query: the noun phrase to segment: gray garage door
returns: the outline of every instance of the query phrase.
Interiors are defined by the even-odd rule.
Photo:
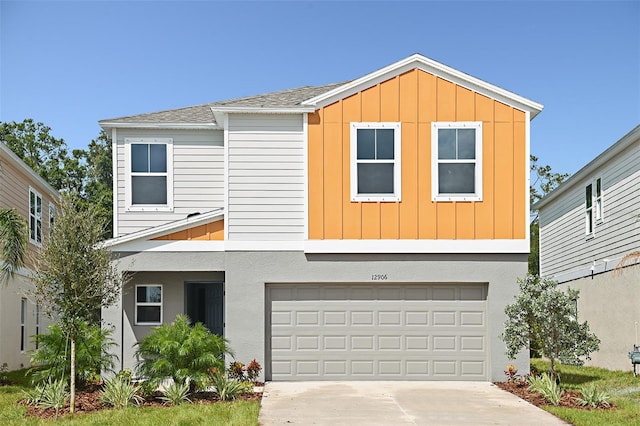
[[[419,285],[386,285],[382,286],[362,285],[272,284],[267,286],[268,313],[267,326],[268,333],[267,350],[271,356],[266,378],[274,380],[488,380],[488,363],[486,313],[486,285],[439,284]]]

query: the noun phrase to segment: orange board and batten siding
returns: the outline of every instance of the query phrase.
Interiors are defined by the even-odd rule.
[[[526,113],[421,70],[416,69],[385,81],[318,110],[308,118],[309,239],[525,239],[527,230],[526,217],[526,179],[528,167],[526,156]],[[483,199],[477,202],[433,202],[431,191],[431,124],[445,121],[482,121]],[[350,149],[350,122],[402,122],[401,179],[401,202],[352,202],[350,195],[351,154]]]
[[[217,240],[219,241],[224,240],[224,220],[219,220],[210,223],[187,229],[155,238],[153,240],[172,240],[176,241],[183,240],[211,240],[209,241]]]

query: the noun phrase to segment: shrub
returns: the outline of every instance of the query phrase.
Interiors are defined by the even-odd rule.
[[[529,377],[529,390],[540,394],[545,400],[553,405],[558,405],[563,392],[562,391],[559,385],[550,375],[543,373],[542,375]]]
[[[159,398],[172,405],[179,405],[185,402],[190,402],[192,401],[188,398],[189,394],[189,384],[185,382],[181,384],[174,382],[164,390],[164,395]]]
[[[518,370],[516,366],[514,365],[507,365],[505,370],[504,373],[507,377],[508,378],[507,380],[508,382],[512,382],[516,381],[517,374]]]
[[[29,404],[34,405],[42,409],[53,408],[55,411],[56,418],[58,416],[59,410],[63,408],[69,399],[66,382],[62,379],[53,382],[50,377],[46,383],[36,385],[30,392],[24,391],[25,396],[24,401]]]
[[[580,391],[583,397],[575,399],[581,405],[596,408],[600,406],[606,407],[610,407],[610,395],[603,391],[598,390],[594,385],[590,385],[581,387]]]
[[[229,364],[228,373],[229,377],[232,378],[239,380],[244,380],[244,365],[242,362],[238,361],[234,361]]]
[[[9,380],[7,375],[8,371],[8,364],[3,362],[0,366],[0,385],[8,384]]]
[[[257,362],[254,358],[248,365],[246,368],[246,372],[248,380],[252,382],[255,382],[259,376],[260,372],[261,372],[262,368],[258,361]]]
[[[216,391],[220,399],[221,400],[226,401],[233,400],[239,395],[245,391],[246,389],[242,382],[236,379],[230,379],[222,372],[217,371],[212,374],[211,379],[212,383],[216,389]]]
[[[140,387],[122,375],[105,380],[103,389],[100,394],[100,399],[103,404],[112,406],[119,409],[127,407],[131,405],[138,405],[144,400],[139,394]]]
[[[203,324],[197,323],[191,327],[189,318],[184,315],[179,315],[174,322],[157,327],[138,343],[136,353],[138,374],[149,382],[149,386],[156,386],[165,379],[171,379],[182,386],[189,379],[194,389],[202,389],[210,382],[208,373],[211,368],[224,371],[224,356],[231,353],[224,338],[211,333]]]
[[[104,329],[98,325],[88,325],[83,321],[79,327],[80,337],[77,338],[76,349],[76,380],[79,386],[85,385],[92,379],[99,377],[101,371],[110,371],[114,368],[117,357],[108,350],[116,344],[111,338],[112,330]],[[70,376],[70,356],[68,335],[62,329],[59,324],[53,324],[48,329],[50,333],[34,336],[39,346],[31,355],[31,364],[41,366],[30,370],[34,382],[44,382],[50,377],[60,377],[68,380]]]

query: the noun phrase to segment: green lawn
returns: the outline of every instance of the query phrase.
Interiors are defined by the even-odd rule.
[[[640,420],[640,376],[635,378],[632,372],[612,371],[600,368],[559,365],[557,369],[560,375],[562,389],[579,390],[582,386],[592,384],[612,395],[612,402],[619,408],[606,410],[590,410],[572,409],[548,406],[544,409],[565,420],[577,426],[588,426],[605,425],[609,426],[638,424]],[[530,363],[540,371],[547,371],[549,367],[548,363],[538,359],[534,359]]]
[[[191,425],[196,424],[244,426],[251,425],[258,425],[259,402],[237,401],[229,403],[203,404],[186,404],[176,407],[165,408],[159,407],[130,408],[122,410],[104,410],[97,413],[87,414],[67,415],[56,420],[43,420],[31,418],[25,415],[26,407],[16,404],[23,396],[22,390],[29,388],[28,380],[24,378],[24,370],[9,373],[9,379],[19,385],[11,386],[0,386],[0,417],[2,425],[46,425],[50,424],[71,425],[94,425],[117,424],[130,426],[159,425]]]

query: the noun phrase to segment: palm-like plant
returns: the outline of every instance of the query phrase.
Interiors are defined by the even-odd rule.
[[[173,323],[161,325],[140,341],[136,352],[138,373],[156,387],[164,379],[171,379],[176,383],[180,385],[187,383],[187,378],[194,389],[202,389],[209,380],[209,372],[213,368],[224,372],[224,358],[226,353],[232,355],[226,341],[223,337],[213,334],[201,323],[191,326],[189,318],[185,315],[178,315]]]
[[[24,259],[26,252],[27,230],[27,224],[23,218],[15,208],[4,208],[0,210],[0,259],[2,262],[2,267],[0,271],[0,285],[5,285],[20,267],[24,266]]]

